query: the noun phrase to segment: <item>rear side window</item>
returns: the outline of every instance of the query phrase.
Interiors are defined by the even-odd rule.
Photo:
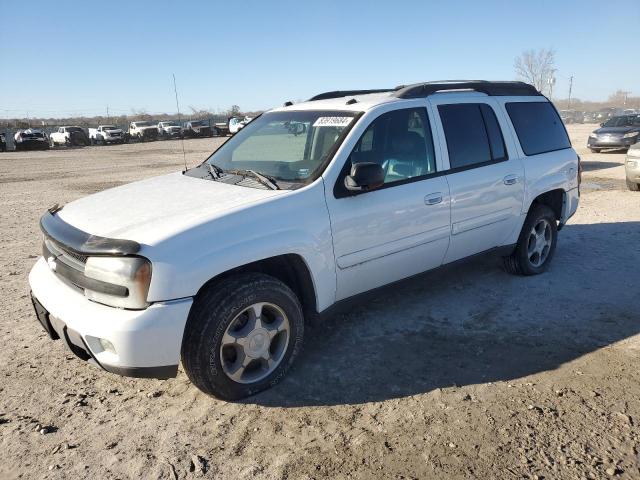
[[[505,105],[514,127],[524,153],[529,156],[565,149],[571,147],[570,141],[561,120],[554,107],[548,102],[513,102]]]
[[[447,144],[451,169],[466,168],[499,161],[506,160],[507,156],[502,133],[492,108],[486,104],[451,104],[437,106],[442,122]]]

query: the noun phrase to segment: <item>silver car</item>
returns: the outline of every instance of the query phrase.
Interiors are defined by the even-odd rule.
[[[628,188],[633,191],[640,191],[640,143],[633,144],[628,151],[625,163],[626,181]]]

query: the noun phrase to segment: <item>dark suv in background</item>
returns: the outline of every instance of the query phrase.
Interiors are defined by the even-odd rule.
[[[599,152],[603,149],[623,149],[627,150],[638,141],[640,134],[640,115],[629,115],[615,116],[601,124],[601,128],[597,129],[589,136],[587,146],[593,152]]]

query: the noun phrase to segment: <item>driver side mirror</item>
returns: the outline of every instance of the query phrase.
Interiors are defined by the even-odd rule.
[[[601,122],[600,125],[600,127],[604,127],[604,122]]]
[[[379,164],[371,162],[360,162],[352,165],[350,175],[345,177],[344,184],[348,191],[359,192],[368,191],[376,189],[383,185],[385,176],[383,168]]]

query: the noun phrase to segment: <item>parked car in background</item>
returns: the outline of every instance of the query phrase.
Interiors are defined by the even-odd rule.
[[[45,150],[49,148],[49,140],[46,134],[40,130],[29,128],[29,129],[17,131],[14,137],[14,147],[15,151],[28,150]]]
[[[627,187],[632,191],[640,191],[640,141],[630,147],[628,151],[625,163],[626,181]]]
[[[190,121],[186,122],[184,127],[183,134],[186,137],[192,138],[201,137],[213,137],[213,130],[211,126],[208,121],[204,120],[198,120],[196,121]]]
[[[601,128],[597,129],[589,136],[587,145],[590,150],[595,153],[599,152],[603,149],[629,149],[630,146],[638,142],[640,131],[640,115],[624,115],[613,117],[601,124]]]
[[[128,139],[135,139],[141,142],[157,140],[158,134],[158,129],[157,125],[150,121],[136,121],[130,123],[128,131]]]
[[[109,143],[124,143],[125,139],[123,130],[113,125],[101,125],[96,128],[89,128],[89,137],[91,145],[98,144],[105,145]]]
[[[583,123],[598,123],[596,112],[585,112],[583,116]]]
[[[160,121],[157,126],[160,138],[164,139],[175,138],[183,138],[183,130],[181,126],[177,122],[173,121]]]
[[[306,102],[269,111],[252,121],[197,167],[113,188],[45,211],[39,223],[44,234],[42,254],[28,276],[37,319],[53,340],[61,337],[75,355],[113,373],[138,377],[166,378],[176,376],[180,360],[190,381],[204,392],[230,401],[248,396],[278,384],[301,351],[306,319],[317,316],[343,300],[453,262],[491,251],[502,254],[506,271],[524,276],[543,273],[552,262],[560,231],[575,212],[579,203],[580,161],[553,105],[532,86],[519,82],[475,82],[420,83],[381,91],[325,92]],[[571,268],[567,260],[556,267]]]
[[[239,131],[253,119],[246,116],[242,118],[240,117],[229,117],[226,123],[224,122],[215,124],[214,127],[215,134],[218,136],[225,136],[230,134],[233,135]]]
[[[73,146],[87,146],[90,142],[85,130],[78,126],[62,126],[50,134],[50,138],[51,146],[54,147],[58,145]]]
[[[560,116],[565,124],[580,123],[584,123],[584,112],[580,112],[572,110],[560,110]]]
[[[4,133],[0,133],[0,152],[6,152],[7,148],[6,139]]]

